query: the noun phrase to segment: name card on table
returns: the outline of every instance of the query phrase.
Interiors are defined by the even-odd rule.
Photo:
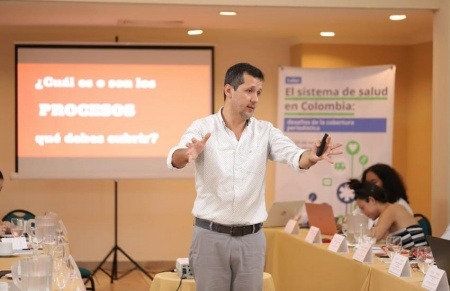
[[[449,291],[449,285],[446,273],[445,271],[440,269],[435,266],[431,266],[428,270],[425,276],[421,286],[426,289],[432,291]]]
[[[396,253],[393,258],[388,270],[388,272],[398,277],[411,277],[411,268],[410,266],[408,257],[404,256],[400,254]]]
[[[346,238],[342,235],[338,234],[335,234],[332,239],[327,249],[333,252],[344,253],[348,253],[348,247]]]
[[[320,234],[320,229],[314,226],[311,226],[305,239],[306,242],[313,243],[322,243],[321,232]]]
[[[300,229],[298,223],[298,221],[294,219],[290,219],[287,223],[284,230],[285,230],[286,233],[290,234],[294,234],[296,235],[300,233]]]
[[[373,263],[372,246],[374,245],[371,243],[361,243],[357,249],[356,249],[354,254],[353,255],[352,259],[356,260],[356,261],[368,263]]]

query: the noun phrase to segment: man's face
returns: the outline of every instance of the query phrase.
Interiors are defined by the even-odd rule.
[[[228,85],[225,86],[225,92],[228,98],[231,103],[232,111],[240,115],[242,119],[247,120],[252,117],[257,106],[262,89],[263,81],[245,73],[243,77],[244,83],[239,86],[235,91],[232,86]]]

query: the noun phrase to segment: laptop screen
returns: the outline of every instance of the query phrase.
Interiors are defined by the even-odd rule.
[[[448,281],[450,284],[450,277],[449,279],[450,271],[450,240],[447,240],[442,238],[430,236],[427,236],[427,240],[429,245],[430,245],[436,265],[438,268],[445,271],[447,275]]]

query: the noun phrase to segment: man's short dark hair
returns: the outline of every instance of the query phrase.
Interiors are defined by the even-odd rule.
[[[245,72],[255,78],[259,79],[264,82],[264,75],[262,71],[254,66],[250,64],[246,63],[239,63],[234,65],[228,69],[225,76],[224,85],[230,84],[235,90],[244,82],[243,76]],[[224,93],[224,100],[226,99],[226,95]]]

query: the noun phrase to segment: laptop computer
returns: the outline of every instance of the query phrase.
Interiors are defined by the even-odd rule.
[[[320,229],[321,234],[334,235],[337,231],[337,227],[333,211],[332,206],[328,204],[305,203],[306,212],[308,217],[308,222],[310,226],[314,226]]]
[[[284,227],[290,219],[294,219],[295,217],[300,215],[300,212],[304,204],[304,200],[297,200],[295,201],[275,201],[271,206],[269,210],[267,220],[263,223],[263,227]]]
[[[450,284],[450,240],[447,240],[442,238],[430,236],[427,236],[427,240],[429,245],[430,245],[436,265],[438,268],[443,270],[446,272],[449,284]]]

